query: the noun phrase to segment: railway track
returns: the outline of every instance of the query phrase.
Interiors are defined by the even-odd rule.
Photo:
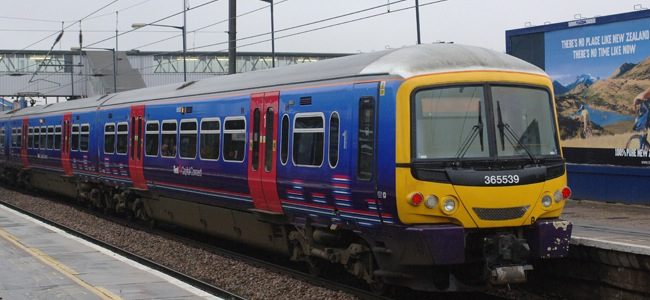
[[[113,216],[108,216],[87,208],[74,205],[74,208],[84,212],[120,225],[143,231],[160,236],[166,239],[173,239],[185,244],[203,248],[211,252],[263,268],[332,290],[339,290],[352,295],[361,299],[395,299],[376,295],[363,289],[347,285],[331,280],[317,277],[307,272],[302,272],[289,266],[271,262],[234,250],[216,246],[199,240],[208,238],[199,234],[183,231],[183,233],[194,238],[181,237],[173,226],[160,226],[167,229],[151,228],[144,224],[131,222],[125,219]],[[0,204],[67,232],[90,242],[98,245],[185,282],[193,286],[219,297],[226,299],[247,299],[243,297],[191,276],[129,251],[123,249],[68,226],[52,220],[6,201],[0,199]],[[42,198],[65,205],[72,205],[71,202],[49,196],[37,195],[30,193],[31,196]]]
[[[493,292],[485,293],[438,294],[424,293],[407,290],[401,290],[389,296],[380,296],[362,288],[337,280],[315,276],[295,263],[280,259],[276,262],[269,261],[268,253],[261,253],[241,245],[232,246],[232,242],[224,241],[229,247],[218,246],[214,242],[216,238],[188,231],[172,226],[164,224],[153,228],[140,222],[132,222],[124,218],[104,214],[92,209],[87,208],[56,196],[28,193],[31,197],[36,197],[61,204],[116,224],[155,235],[206,250],[221,256],[244,262],[250,265],[256,266],[318,286],[328,289],[341,291],[360,299],[378,299],[382,300],[399,299],[429,299],[441,297],[448,299],[465,299],[469,298],[484,299],[508,299],[513,297],[503,296]],[[0,199],[1,204],[93,243],[136,261],[142,264],[167,274],[214,295],[226,299],[244,299],[246,298],[194,277],[132,252],[128,251],[66,225],[54,221],[4,200]],[[346,274],[340,274],[344,279]],[[15,191],[24,194],[24,191]],[[362,284],[360,281],[354,284]]]

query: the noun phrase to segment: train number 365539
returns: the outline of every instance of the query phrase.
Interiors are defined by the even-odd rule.
[[[491,185],[510,184],[515,184],[519,183],[520,179],[518,175],[493,175],[489,176],[484,176],[484,183],[487,185]]]

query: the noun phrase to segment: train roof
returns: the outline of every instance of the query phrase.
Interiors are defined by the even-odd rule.
[[[493,70],[512,71],[545,75],[544,71],[533,65],[510,55],[478,47],[454,44],[434,44],[432,45],[420,45],[329,59],[311,63],[293,65],[279,68],[208,78],[194,82],[178,83],[155,87],[132,90],[116,93],[15,111],[12,116],[47,113],[83,109],[100,106],[118,105],[151,100],[162,99],[255,89],[276,86],[369,76],[388,76],[405,79],[416,75],[471,70]]]

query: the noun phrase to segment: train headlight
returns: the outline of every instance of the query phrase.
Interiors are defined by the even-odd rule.
[[[419,206],[424,200],[424,196],[419,192],[414,192],[409,195],[408,200],[409,204],[410,204],[413,206]]]
[[[443,212],[448,215],[454,213],[456,210],[458,206],[457,200],[455,198],[451,197],[446,197],[441,203],[441,207]]]
[[[552,200],[550,196],[546,195],[542,198],[541,202],[544,208],[549,208],[551,206],[552,202]]]
[[[563,189],[559,190],[557,190],[554,194],[555,202],[559,202],[558,203],[564,200],[566,200],[571,196],[572,192],[570,188],[568,187],[564,187]]]
[[[424,204],[427,208],[431,209],[435,208],[438,204],[438,197],[437,197],[434,195],[429,195],[426,199]]]

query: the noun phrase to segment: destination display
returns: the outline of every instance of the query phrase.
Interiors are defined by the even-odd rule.
[[[650,145],[647,134],[650,122],[650,23],[647,18],[596,25],[576,26],[544,33],[544,60],[545,70],[553,79],[562,145],[568,162],[581,163],[645,166],[650,164]]]

